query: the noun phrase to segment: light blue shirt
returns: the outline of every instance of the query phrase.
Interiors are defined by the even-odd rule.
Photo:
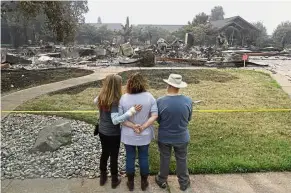
[[[121,98],[119,104],[119,114],[121,115],[128,111],[132,106],[137,105],[142,105],[142,110],[131,117],[128,120],[136,124],[140,124],[141,125],[145,123],[149,119],[152,114],[158,114],[158,110],[156,101],[154,97],[148,92],[142,92],[144,93],[132,94],[124,94]],[[121,136],[121,140],[124,144],[137,146],[148,145],[154,137],[154,133],[153,126],[146,128],[143,132],[139,134],[135,133],[133,129],[126,126],[122,125]]]

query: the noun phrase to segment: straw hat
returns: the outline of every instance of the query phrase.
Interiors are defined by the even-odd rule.
[[[168,79],[163,79],[163,81],[172,86],[176,88],[183,88],[187,87],[187,83],[182,81],[182,76],[178,74],[170,74]]]

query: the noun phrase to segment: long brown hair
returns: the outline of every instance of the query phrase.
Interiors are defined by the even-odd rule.
[[[127,83],[126,87],[127,93],[131,94],[135,94],[139,93],[146,92],[146,91],[148,87],[148,83],[146,78],[140,73],[135,73],[131,75],[128,80]]]
[[[119,101],[122,95],[122,89],[121,91],[122,84],[122,80],[121,76],[117,75],[108,75],[103,82],[103,85],[101,89],[100,93],[98,97],[98,105],[99,109],[103,109],[108,110],[111,108],[112,104],[118,104]]]

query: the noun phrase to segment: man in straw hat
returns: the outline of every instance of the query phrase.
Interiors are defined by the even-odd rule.
[[[158,110],[158,121],[159,125],[158,134],[158,143],[160,154],[160,170],[159,174],[155,178],[156,183],[162,188],[167,188],[167,178],[169,174],[169,168],[172,146],[174,149],[176,160],[176,171],[181,190],[184,191],[190,186],[190,181],[187,164],[187,148],[190,137],[189,132],[187,127],[192,115],[192,101],[189,97],[179,94],[180,88],[186,88],[188,84],[182,81],[182,76],[177,74],[170,74],[169,78],[162,80],[168,84],[167,95],[162,97],[157,100]]]

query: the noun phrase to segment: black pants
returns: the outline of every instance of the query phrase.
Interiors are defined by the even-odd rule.
[[[111,175],[117,175],[118,173],[118,159],[120,144],[120,135],[116,136],[109,136],[99,133],[100,141],[101,139],[102,152],[100,160],[100,171],[106,172],[107,170],[107,163],[109,156],[110,158],[110,167]]]

